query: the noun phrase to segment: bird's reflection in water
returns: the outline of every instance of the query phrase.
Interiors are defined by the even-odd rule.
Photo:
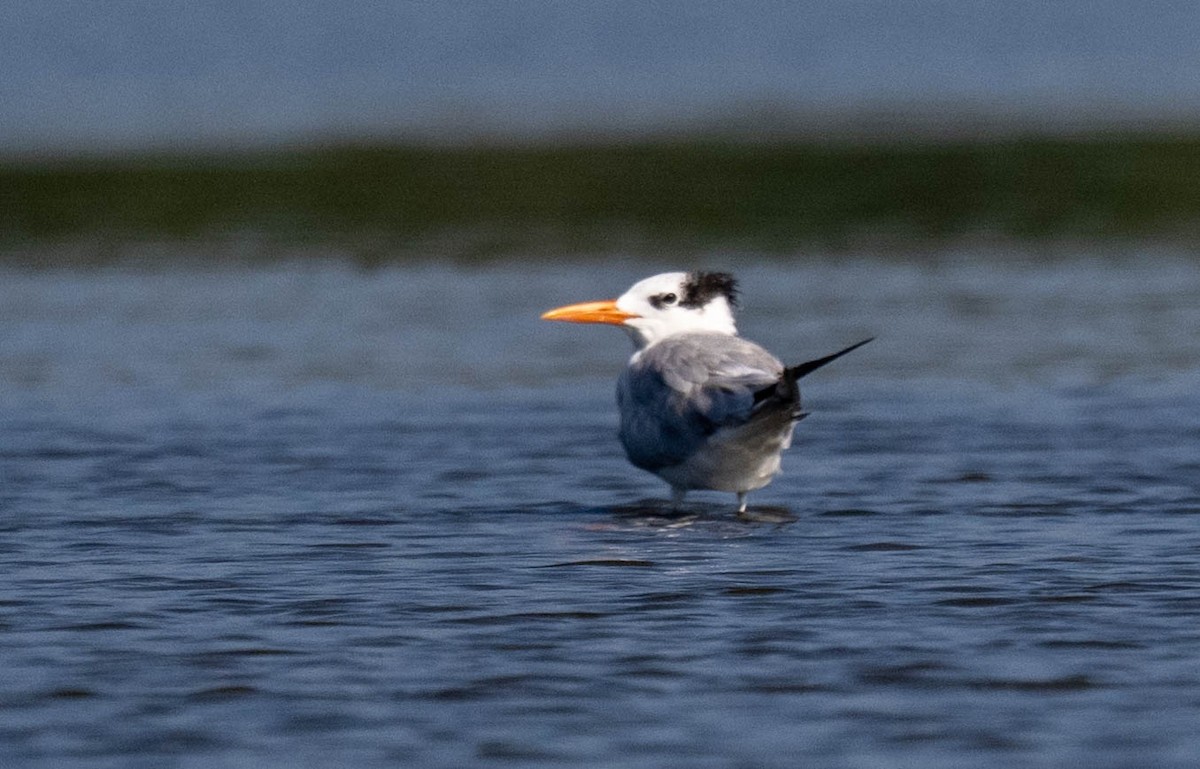
[[[605,508],[611,516],[611,522],[595,523],[588,527],[595,530],[639,528],[660,529],[680,529],[698,526],[735,526],[742,529],[746,525],[785,525],[798,521],[798,516],[785,507],[768,505],[752,506],[741,512],[729,505],[691,503],[675,509],[669,501],[660,499],[643,499],[635,502]]]

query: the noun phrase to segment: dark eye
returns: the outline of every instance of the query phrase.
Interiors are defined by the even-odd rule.
[[[675,293],[667,293],[660,296],[661,303],[668,305],[675,304],[677,300],[677,297]]]

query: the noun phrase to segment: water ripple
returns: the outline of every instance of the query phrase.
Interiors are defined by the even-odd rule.
[[[218,387],[75,388],[94,378],[64,359],[65,378],[34,393],[0,393],[1,660],[0,762],[6,766],[139,765],[285,766],[293,764],[375,766],[561,765],[700,766],[891,766],[1191,765],[1198,754],[1200,576],[1194,378],[1159,370],[1160,380],[1018,387],[881,377],[812,383],[813,408],[777,482],[751,496],[750,516],[737,516],[731,495],[694,493],[684,511],[672,511],[663,484],[626,466],[614,434],[611,383],[548,372],[538,387],[400,387],[396,378],[335,385],[263,386],[255,367],[286,364],[279,356],[235,355],[244,378]],[[404,288],[395,277],[324,276],[315,292],[345,288],[384,329]],[[138,352],[136,326],[96,344],[106,357],[178,355],[178,335]],[[273,329],[207,319],[187,332],[259,335]],[[214,276],[208,303],[219,307],[238,282]],[[1043,291],[1039,282],[1003,272],[997,279],[1015,291]],[[895,285],[879,287],[882,308],[902,306]],[[949,280],[984,285],[984,278],[950,268]],[[459,327],[473,356],[491,349]],[[528,294],[528,279],[513,282],[513,297]],[[813,267],[846,292],[854,285]],[[299,326],[318,340],[321,325]]]

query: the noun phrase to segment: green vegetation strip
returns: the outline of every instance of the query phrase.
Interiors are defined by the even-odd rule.
[[[1200,136],[1111,136],[918,143],[823,144],[814,142],[740,143],[701,141],[475,146],[351,146],[252,154],[155,156],[0,165],[0,246],[74,237],[141,238],[194,238],[249,233],[284,242],[358,241],[375,237],[399,245],[464,233],[493,238],[498,250],[538,247],[565,249],[629,238],[642,242],[718,242],[774,249],[816,244],[832,247],[871,237],[918,241],[985,234],[1022,239],[1192,235],[1200,218]]]

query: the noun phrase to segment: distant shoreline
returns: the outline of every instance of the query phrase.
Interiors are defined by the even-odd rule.
[[[700,135],[668,137],[469,142],[350,142],[263,150],[155,152],[94,156],[0,159],[0,187],[7,201],[0,211],[0,260],[50,244],[88,240],[118,248],[124,242],[249,239],[271,245],[265,251],[332,243],[366,261],[397,259],[415,251],[476,260],[504,256],[691,248],[729,248],[785,251],[808,248],[837,251],[871,242],[906,248],[965,239],[1052,241],[1161,238],[1193,248],[1200,241],[1200,129],[1149,131],[1105,131],[1064,135],[1004,135],[932,140],[923,137],[822,139]]]

